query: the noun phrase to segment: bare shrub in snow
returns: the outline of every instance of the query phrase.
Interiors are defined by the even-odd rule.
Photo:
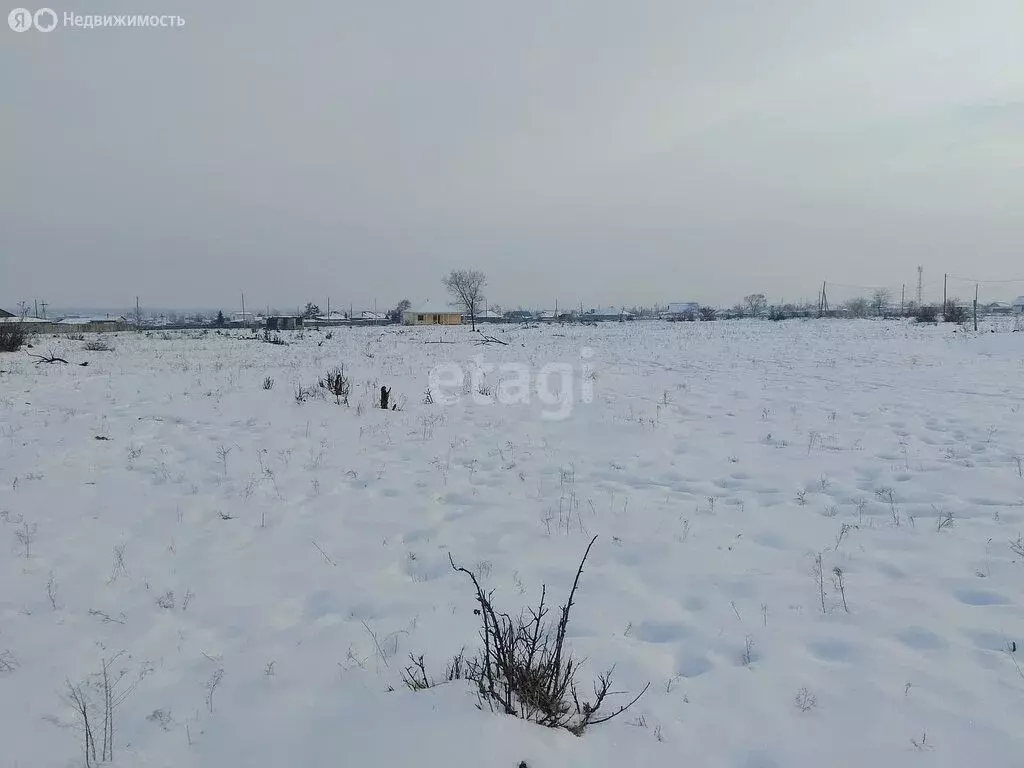
[[[165,731],[169,731],[173,719],[170,711],[160,709],[156,709],[147,717],[147,721],[156,723]]]
[[[884,487],[876,490],[876,497],[884,503],[888,504],[894,527],[899,527],[901,523],[901,518],[895,501],[894,490],[890,487]]]
[[[272,389],[274,385],[274,379],[268,375],[264,380],[262,386],[263,389],[268,391]]]
[[[485,593],[473,571],[457,565],[448,555],[453,569],[466,575],[473,583],[482,624],[480,634],[484,648],[468,661],[461,653],[449,667],[447,674],[458,672],[475,684],[482,705],[551,728],[563,729],[580,736],[590,726],[606,722],[630,708],[649,689],[649,682],[631,702],[610,711],[602,711],[608,696],[612,694],[612,669],[600,675],[594,685],[594,698],[590,701],[581,700],[576,681],[580,663],[565,645],[570,615],[585,562],[597,537],[590,542],[578,568],[567,601],[560,609],[557,623],[547,621],[549,610],[544,586],[537,607],[524,610],[514,617],[493,607],[493,591]],[[427,680],[417,659],[408,675],[415,683]]]
[[[953,512],[944,513],[940,513],[937,518],[937,531],[941,532],[942,530],[953,527],[955,521]]]
[[[22,521],[21,525],[15,532],[15,536],[24,549],[24,556],[26,559],[31,557],[31,546],[34,541],[38,530],[36,524],[30,524],[26,521]]]
[[[220,684],[223,678],[224,670],[221,668],[215,671],[205,685],[207,692],[207,698],[206,700],[209,712],[212,713],[214,708],[213,705],[215,691]]]
[[[845,592],[845,573],[839,566],[834,567],[832,572],[833,576],[833,582],[834,586],[841,596],[843,607],[845,612],[849,613]]]
[[[217,450],[217,456],[222,465],[222,472],[225,477],[227,474],[227,459],[232,449],[222,445]]]
[[[86,342],[83,346],[83,350],[98,352],[108,352],[114,350],[113,346],[100,339],[96,339]]]
[[[805,687],[801,687],[798,691],[795,697],[795,703],[798,709],[802,712],[808,712],[816,706],[816,696]]]
[[[920,739],[912,738],[910,740],[911,744],[920,751],[929,750],[933,748],[932,745],[927,742],[927,733],[923,732]]]
[[[846,523],[845,522],[841,524],[840,530],[837,536],[836,543],[834,549],[838,550],[842,542],[851,530],[855,530],[859,528],[858,525]]]
[[[49,573],[46,589],[47,596],[51,604],[53,610],[57,610],[57,596],[58,586],[54,575],[51,570]]]
[[[744,649],[741,656],[741,662],[744,667],[748,667],[753,663],[754,657],[753,653],[754,645],[754,641],[752,635],[746,635],[744,641]]]
[[[27,341],[28,333],[25,324],[12,322],[0,323],[0,352],[18,352]]]
[[[345,375],[343,366],[335,368],[327,373],[319,382],[319,386],[336,397],[336,402],[347,406],[349,403],[349,397],[351,390],[351,383],[349,378]]]
[[[82,745],[86,768],[113,761],[115,728],[114,716],[119,706],[134,691],[135,685],[121,685],[127,673],[123,670],[115,674],[110,668],[121,654],[112,659],[103,661],[101,671],[84,683],[72,684],[70,680],[66,681],[67,690],[63,697],[64,702],[73,709],[74,717],[74,726],[82,735]],[[98,734],[98,728],[102,728],[102,733]]]
[[[463,648],[448,664],[440,682],[429,677],[426,669],[423,655],[417,656],[410,655],[410,664],[402,671],[401,676],[403,683],[411,690],[416,691],[428,689],[439,684],[467,678],[469,667]]]
[[[126,544],[120,544],[113,547],[113,566],[111,575],[108,580],[108,583],[114,583],[119,577],[128,576],[128,570],[126,565],[125,556]]]
[[[823,569],[822,554],[818,553],[815,557],[813,572],[819,591],[820,604],[823,614],[827,614],[825,600],[824,574]]]
[[[1011,541],[1009,545],[1012,552],[1018,556],[1024,558],[1024,537],[1018,534],[1018,538],[1014,541]]]
[[[947,323],[964,324],[967,322],[967,314],[966,307],[959,304],[956,298],[949,300],[944,307],[943,312],[943,321]]]

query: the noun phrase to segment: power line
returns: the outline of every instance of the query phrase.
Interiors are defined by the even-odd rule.
[[[899,284],[887,285],[877,285],[869,286],[845,284],[829,281],[828,280],[828,285],[834,287],[838,287],[863,290],[891,289]]]
[[[1016,279],[990,280],[982,280],[960,277],[950,274],[949,278],[965,282],[972,283],[1010,284],[1013,283],[1024,283],[1024,278]]]

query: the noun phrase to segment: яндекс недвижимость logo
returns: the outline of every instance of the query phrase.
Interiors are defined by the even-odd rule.
[[[57,25],[58,21],[56,12],[48,8],[41,8],[34,12],[24,8],[14,8],[8,15],[8,22],[11,29],[16,32],[23,32],[35,28],[43,32],[51,32]]]

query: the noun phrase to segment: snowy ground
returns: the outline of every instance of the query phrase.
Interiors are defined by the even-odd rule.
[[[952,328],[866,322],[736,322],[493,329],[509,345],[473,346],[468,329],[336,329],[331,340],[313,332],[282,347],[211,332],[107,336],[115,351],[85,351],[82,342],[40,340],[33,353],[56,347],[71,365],[35,365],[26,353],[0,355],[0,766],[82,765],[81,739],[62,695],[109,660],[127,696],[116,711],[115,766],[417,766],[421,768],[686,766],[744,768],[844,766],[1019,766],[1024,752],[1024,557],[1010,546],[1024,530],[1024,334],[953,332]],[[423,654],[434,673],[462,646],[475,647],[477,623],[469,580],[451,570],[447,555],[477,572],[510,612],[534,600],[543,582],[562,600],[589,539],[596,534],[568,634],[593,675],[614,664],[617,691],[649,691],[630,712],[580,738],[478,710],[460,683],[412,694],[398,680],[409,653]],[[571,399],[560,420],[535,390],[526,403],[486,402],[479,389],[498,395],[502,363],[523,363],[535,379],[549,363],[572,364]],[[431,371],[448,362],[467,366],[477,353],[497,369],[449,402],[423,403]],[[322,398],[296,403],[295,385],[309,386],[340,362],[354,380],[350,408]],[[390,386],[402,409],[387,412],[371,407],[380,384]],[[846,603],[833,580],[842,571]]]

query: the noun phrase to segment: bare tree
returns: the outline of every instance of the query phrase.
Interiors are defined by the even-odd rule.
[[[388,313],[389,319],[393,322],[401,322],[403,317],[404,312],[411,308],[411,302],[407,299],[403,299]]]
[[[126,319],[130,320],[134,326],[136,330],[141,330],[145,317],[140,305],[137,304],[126,317]]]
[[[846,302],[845,307],[851,317],[858,318],[865,318],[869,315],[870,306],[869,301],[863,297],[857,297]]]
[[[879,288],[873,292],[871,300],[871,305],[875,310],[877,316],[881,316],[891,301],[891,294],[889,290],[884,288]]]
[[[764,311],[767,306],[766,296],[762,293],[748,295],[743,298],[748,312],[752,316],[758,316]]]
[[[486,276],[478,270],[454,270],[441,281],[452,297],[456,305],[461,306],[463,310],[470,315],[472,328],[475,332],[475,317],[484,300],[483,289],[486,284]]]

